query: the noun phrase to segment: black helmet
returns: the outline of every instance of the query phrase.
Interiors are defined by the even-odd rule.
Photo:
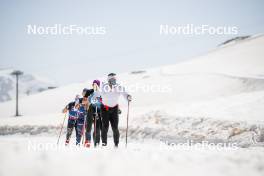
[[[111,76],[116,76],[116,74],[114,73],[110,73],[109,72],[108,77]]]

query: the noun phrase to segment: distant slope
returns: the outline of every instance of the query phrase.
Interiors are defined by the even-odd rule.
[[[205,55],[200,56],[188,62],[183,63],[162,68],[162,73],[167,74],[173,74],[196,73],[219,73],[227,75],[245,77],[253,77],[264,78],[264,58],[263,60],[264,53],[263,49],[264,49],[264,35],[257,35],[259,36],[254,36],[235,43],[230,44],[219,47]]]
[[[43,80],[40,78],[30,74],[26,73],[22,75],[21,74],[19,81],[20,96],[25,96],[41,92],[46,90],[50,87],[54,87],[54,83],[51,83],[51,81]],[[14,99],[15,95],[15,85],[16,83],[15,76],[9,75],[15,70],[11,69],[0,69],[0,102],[2,102]]]

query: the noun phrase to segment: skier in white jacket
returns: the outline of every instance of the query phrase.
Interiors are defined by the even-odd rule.
[[[119,117],[118,118],[119,112],[118,114],[119,109],[118,107],[119,97],[122,96],[128,101],[132,100],[131,94],[130,96],[121,85],[117,84],[116,79],[116,74],[114,73],[110,73],[109,75],[108,73],[107,83],[104,83],[101,88],[101,93],[103,107],[102,108],[102,135],[101,133],[102,141],[102,145],[105,146],[107,145],[107,134],[109,127],[109,121],[110,123],[112,128],[115,147],[118,147],[119,141],[119,131],[118,127]]]

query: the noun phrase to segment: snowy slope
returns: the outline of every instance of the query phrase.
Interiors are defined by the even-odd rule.
[[[174,114],[181,113],[185,109],[188,111],[186,115],[196,116],[205,115],[212,117],[218,116],[219,111],[215,111],[206,114],[202,113],[211,109],[227,109],[231,108],[235,111],[226,111],[226,116],[222,116],[221,118],[233,118],[239,120],[242,114],[246,120],[252,119],[250,114],[254,114],[254,120],[261,120],[264,111],[259,108],[254,111],[261,103],[264,103],[263,92],[255,93],[264,90],[264,61],[263,57],[264,41],[264,36],[257,36],[234,44],[218,48],[204,55],[187,62],[175,65],[159,68],[142,76],[149,77],[145,79],[141,79],[138,84],[160,84],[170,86],[172,91],[168,93],[152,94],[154,93],[145,93],[143,97],[145,97],[140,99],[139,107],[145,104],[149,106],[163,106],[158,109],[166,109],[166,111],[174,111]],[[248,107],[248,102],[250,98],[252,111],[244,112],[243,109]],[[135,92],[136,100],[142,96],[141,92]],[[204,107],[200,109],[196,108],[192,114],[192,109],[197,104],[200,108],[203,104]],[[235,107],[239,104],[239,107]]]
[[[175,115],[182,115],[219,117],[218,113],[214,113],[213,109],[232,109],[232,111],[225,111],[220,118],[233,118],[239,120],[261,120],[264,111],[257,106],[264,102],[262,89],[264,91],[264,51],[264,36],[256,36],[236,43],[218,48],[205,55],[191,60],[191,61],[179,64],[146,70],[146,72],[141,74],[135,74],[125,73],[119,75],[119,80],[130,89],[134,99],[132,106],[132,112],[137,116],[150,110],[154,109],[167,111]],[[50,114],[60,112],[64,105],[71,100],[76,94],[80,94],[83,87],[90,87],[92,81],[87,81],[86,83],[76,84],[44,92],[39,94],[26,97],[21,100],[21,113],[24,115]],[[13,115],[14,101],[0,104],[0,117],[9,117]],[[252,110],[247,112],[241,111],[244,108],[248,107],[249,99]],[[159,88],[152,92],[146,91],[150,86]],[[253,112],[255,118],[250,118]],[[136,91],[133,86],[139,87]],[[103,76],[100,80],[104,80]],[[254,108],[258,108],[255,112]],[[205,108],[208,113],[205,113]]]
[[[54,83],[46,79],[41,78],[37,76],[25,73],[21,76],[20,77],[19,81],[20,95],[21,97],[30,95],[38,93],[46,90],[50,87],[54,87]],[[11,69],[0,69],[0,102],[11,100],[15,98],[15,89],[16,83],[15,76],[9,75],[15,70]]]

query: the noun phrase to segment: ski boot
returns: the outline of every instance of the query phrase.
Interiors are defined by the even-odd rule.
[[[85,140],[84,147],[90,148],[90,141],[89,140]]]

